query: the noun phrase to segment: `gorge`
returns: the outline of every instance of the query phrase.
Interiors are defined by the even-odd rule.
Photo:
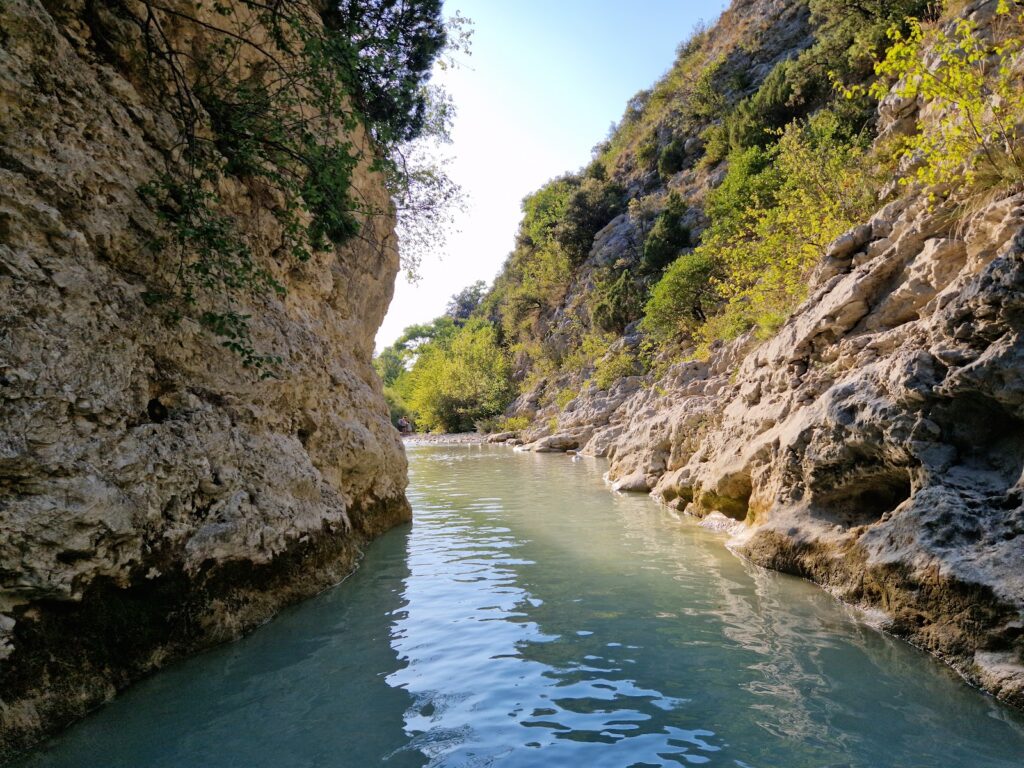
[[[1004,1],[735,0],[719,21],[685,40],[665,77],[635,98],[584,169],[556,178],[526,198],[516,245],[492,286],[470,286],[441,318],[412,329],[375,357],[373,342],[410,249],[438,229],[429,209],[455,195],[440,169],[405,166],[407,142],[445,133],[443,102],[424,89],[455,30],[445,31],[440,0],[368,1],[6,0],[0,7],[0,760],[23,766],[478,764],[944,765],[1017,766],[1024,741],[1024,375],[1024,99],[1021,9]],[[398,417],[433,431],[480,431],[501,446],[413,447],[410,483]],[[248,634],[287,606],[328,590],[249,636],[159,672],[42,749],[24,753],[171,662]],[[395,234],[398,218],[420,206],[425,231]]]

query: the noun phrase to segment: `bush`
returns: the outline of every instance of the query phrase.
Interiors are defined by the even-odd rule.
[[[686,159],[685,142],[679,138],[674,138],[662,149],[658,161],[658,168],[659,174],[664,181],[680,171],[684,168]]]
[[[578,392],[571,388],[566,388],[559,391],[555,399],[555,403],[559,409],[564,410],[566,406],[578,396]]]
[[[594,373],[592,380],[599,390],[608,390],[620,379],[640,373],[639,362],[633,354],[623,347],[607,354],[596,361]]]
[[[802,113],[801,106],[793,100],[794,92],[790,77],[794,64],[790,59],[780,63],[772,70],[755,93],[742,101],[728,114],[722,124],[723,139],[730,152],[753,147],[764,147],[774,142],[774,132],[786,125]]]
[[[530,426],[530,420],[525,416],[520,415],[512,417],[504,417],[498,421],[498,431],[505,432],[519,432],[526,429]]]
[[[712,220],[698,249],[673,263],[654,287],[645,309],[643,327],[663,343],[688,335],[706,344],[718,338],[731,338],[755,326],[765,335],[774,331],[806,294],[807,276],[831,241],[873,211],[878,183],[865,172],[864,144],[847,140],[841,121],[827,110],[806,122],[791,123],[775,147],[744,149],[731,155],[726,180],[709,195],[706,211]]]
[[[628,270],[617,271],[612,267],[596,274],[594,294],[589,303],[591,324],[601,331],[619,333],[623,332],[628,324],[642,316],[643,302],[643,290]]]
[[[643,328],[661,340],[673,340],[685,334],[690,334],[705,321],[719,299],[711,279],[720,274],[715,261],[704,249],[682,256],[673,263],[654,287],[645,308]]]
[[[897,25],[888,31],[893,46],[875,68],[882,77],[869,91],[878,99],[888,92],[890,82],[898,82],[896,93],[905,98],[919,98],[929,105],[933,115],[918,122],[918,132],[900,149],[900,155],[918,160],[912,178],[926,185],[947,185],[955,188],[984,180],[984,187],[1007,187],[1024,181],[1024,154],[1019,127],[1024,108],[1024,91],[1014,67],[1023,46],[1020,37],[1022,17],[1013,19],[1007,2],[1000,3],[997,13],[1003,27],[996,32],[1003,41],[990,42],[979,37],[973,21],[959,19],[952,34],[940,31],[927,39],[919,21],[909,21],[909,30],[905,35]],[[846,92],[854,96],[854,88]]]
[[[666,207],[657,218],[653,227],[645,239],[641,264],[641,269],[646,273],[658,272],[674,260],[684,248],[689,247],[691,243],[690,229],[682,223],[687,209],[680,195],[673,190],[669,195]]]
[[[569,258],[571,264],[575,266],[583,262],[588,257],[596,233],[624,210],[623,190],[616,184],[589,177],[583,180],[568,199],[562,219],[555,228],[554,237]]]

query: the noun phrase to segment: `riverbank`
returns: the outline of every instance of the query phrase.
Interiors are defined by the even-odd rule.
[[[482,445],[467,448],[439,445],[409,451],[412,523],[390,531],[368,547],[359,569],[344,583],[278,617],[239,643],[215,649],[158,674],[11,768],[177,768],[181,766],[291,768],[329,764],[324,756],[344,755],[344,765],[400,768],[499,764],[503,766],[589,765],[818,766],[824,765],[1019,768],[1024,746],[1024,718],[965,684],[929,656],[863,624],[860,617],[805,580],[751,567],[722,547],[722,537],[638,494],[608,494],[603,477],[606,464]]]
[[[427,445],[466,444],[483,444],[487,442],[488,435],[473,433],[443,433],[439,434],[427,433],[402,434],[403,444],[407,447],[411,447]]]

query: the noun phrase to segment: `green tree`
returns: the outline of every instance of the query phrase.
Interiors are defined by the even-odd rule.
[[[555,238],[574,266],[582,263],[588,256],[597,232],[625,209],[622,190],[617,184],[588,177],[580,182],[567,201],[564,212],[554,230]]]
[[[350,85],[350,94],[378,141],[388,145],[410,141],[422,134],[429,120],[429,97],[423,86],[429,77],[434,62],[445,48],[448,38],[442,14],[442,0],[330,0],[322,14],[324,24],[346,43],[331,47],[332,57]]]
[[[644,243],[641,265],[644,272],[651,273],[660,271],[677,257],[681,250],[691,245],[691,236],[689,228],[683,222],[688,208],[679,193],[673,190],[669,194],[665,208],[658,216]]]
[[[657,338],[667,341],[689,334],[706,321],[708,316],[720,299],[712,281],[721,272],[715,261],[707,252],[696,252],[681,256],[671,265],[662,278],[654,287],[645,308],[643,328]]]
[[[446,342],[433,342],[424,346],[410,373],[405,391],[409,393],[407,402],[420,428],[452,432],[471,431],[477,421],[500,414],[514,395],[510,364],[504,351],[498,344],[496,330],[491,324],[481,319],[472,319]]]
[[[373,362],[375,370],[381,379],[385,387],[392,386],[396,381],[406,370],[406,356],[399,350],[394,347],[386,347],[379,355],[375,357]]]
[[[474,283],[452,296],[446,308],[447,315],[458,322],[467,320],[479,307],[487,291],[486,282],[481,280]]]
[[[643,310],[643,290],[628,269],[607,268],[596,273],[593,296],[589,302],[591,323],[600,331],[622,333],[627,325],[640,317]]]

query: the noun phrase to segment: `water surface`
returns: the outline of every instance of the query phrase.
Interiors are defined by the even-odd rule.
[[[694,765],[760,768],[1020,768],[1024,763],[1024,719],[964,683],[932,658],[859,622],[856,615],[807,582],[751,567],[726,552],[720,537],[668,513],[643,496],[614,496],[604,488],[598,462],[479,446],[422,447],[410,451],[413,526],[389,532],[371,547],[360,570],[341,586],[288,611],[244,640],[185,661],[145,681],[26,760],[19,768],[228,768],[361,768],[365,766],[605,766],[612,768]]]

